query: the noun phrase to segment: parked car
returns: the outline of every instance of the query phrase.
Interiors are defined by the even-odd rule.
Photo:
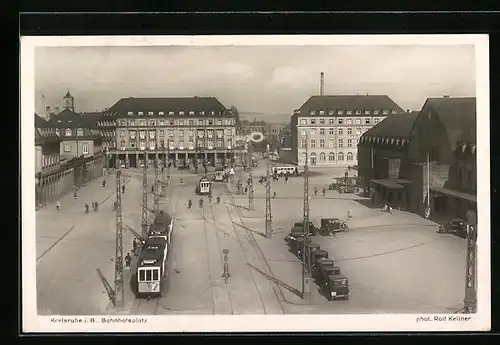
[[[466,231],[466,222],[462,219],[457,219],[459,218],[455,219],[454,219],[447,221],[439,227],[438,232],[439,233],[449,233],[454,234],[460,237],[465,238],[467,234]]]

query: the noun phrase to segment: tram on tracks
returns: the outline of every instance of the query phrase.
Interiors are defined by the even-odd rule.
[[[202,177],[199,181],[195,191],[197,195],[207,195],[211,193],[211,187],[212,189],[211,182],[207,177]]]
[[[161,238],[165,240],[169,245],[171,242],[171,237],[173,229],[174,221],[173,217],[166,212],[162,210],[155,216],[154,222],[150,227],[148,233],[148,238]],[[167,252],[168,254],[168,247]]]
[[[217,167],[215,170],[214,177],[214,181],[221,182],[224,180],[224,176],[225,172],[223,167]]]
[[[161,286],[166,273],[166,262],[168,250],[168,244],[166,240],[160,237],[152,237],[147,240],[143,247],[138,259],[137,270],[137,296],[161,296]]]

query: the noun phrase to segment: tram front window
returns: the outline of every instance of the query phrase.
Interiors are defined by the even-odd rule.
[[[152,276],[152,270],[147,270],[146,273],[146,281],[151,281],[152,279],[151,280]]]
[[[158,281],[159,279],[159,274],[158,269],[154,269],[153,271],[152,269],[152,280],[154,281]]]
[[[145,271],[143,270],[139,270],[139,281],[145,281]]]

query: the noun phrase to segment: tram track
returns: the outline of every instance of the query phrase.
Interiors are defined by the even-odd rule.
[[[266,309],[266,305],[260,291],[254,275],[256,274],[250,265],[249,256],[241,239],[241,236],[238,231],[232,214],[230,208],[231,205],[235,210],[242,225],[244,225],[243,218],[241,211],[235,204],[235,200],[227,185],[224,185],[225,193],[229,198],[232,205],[225,203],[226,210],[231,222],[233,230],[237,238],[248,267],[249,272],[263,308],[264,314],[268,314]],[[264,269],[267,275],[272,278],[269,283],[277,300],[282,313],[286,315],[286,310],[284,304],[285,298],[279,286],[275,283],[277,280],[274,276],[268,263],[252,232],[245,227],[246,236],[246,242],[250,243],[256,254],[260,262],[264,264]]]
[[[170,256],[171,249],[169,249],[167,255],[167,266],[165,269],[167,275],[161,285],[160,284],[161,293],[159,297],[151,298],[143,298],[135,297],[132,305],[130,315],[157,315],[161,305],[162,308],[163,297],[163,293],[165,289],[167,283],[170,278]],[[171,196],[167,200],[167,204],[164,210],[168,211],[170,207],[172,200],[176,198],[175,206],[173,211],[171,215],[174,221],[174,228],[172,232],[172,236],[174,236],[175,228],[175,223],[177,212],[182,195],[182,191],[186,186],[181,186],[178,188],[172,188],[173,192]],[[179,195],[175,195],[177,191],[181,191]]]
[[[214,316],[215,314],[215,293],[213,287],[213,279],[211,267],[210,252],[208,243],[207,224],[205,217],[204,207],[201,207],[201,216],[203,220],[203,225],[205,241],[205,249],[207,257],[207,265],[209,281],[209,288],[211,293],[212,313]]]

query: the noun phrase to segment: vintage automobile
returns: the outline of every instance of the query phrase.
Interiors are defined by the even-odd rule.
[[[317,258],[317,260],[315,260],[315,266],[314,264],[315,272],[319,275],[321,275],[321,267],[335,267],[335,264],[333,260],[329,259],[328,260],[328,255],[326,258],[320,257]]]
[[[318,228],[314,226],[313,222],[309,222],[309,231],[310,235],[314,235],[313,236],[319,233],[319,229]],[[297,227],[303,228],[303,222],[298,222],[294,223],[294,228]]]
[[[298,237],[304,237],[303,228],[301,227],[293,227],[291,230],[291,231],[288,236],[285,237],[285,242],[289,242],[289,241]]]
[[[349,230],[348,225],[343,221],[337,218],[322,218],[320,222],[321,226],[319,232],[322,235],[331,235],[337,232],[344,232]]]
[[[296,237],[298,238],[293,238],[289,241],[290,251],[298,257],[300,258],[302,255],[305,238],[303,237]]]
[[[325,250],[319,249],[311,253],[311,264],[313,268],[315,267],[318,261],[324,259],[328,259],[329,255],[327,251]]]
[[[344,276],[339,274],[337,275],[328,275],[324,283],[324,287],[331,301],[336,300],[340,298],[348,300],[349,294],[348,279]]]
[[[462,219],[452,219],[452,220],[445,222],[442,226],[441,224],[438,230],[438,233],[450,233],[465,238],[466,236],[466,224],[464,220]]]

